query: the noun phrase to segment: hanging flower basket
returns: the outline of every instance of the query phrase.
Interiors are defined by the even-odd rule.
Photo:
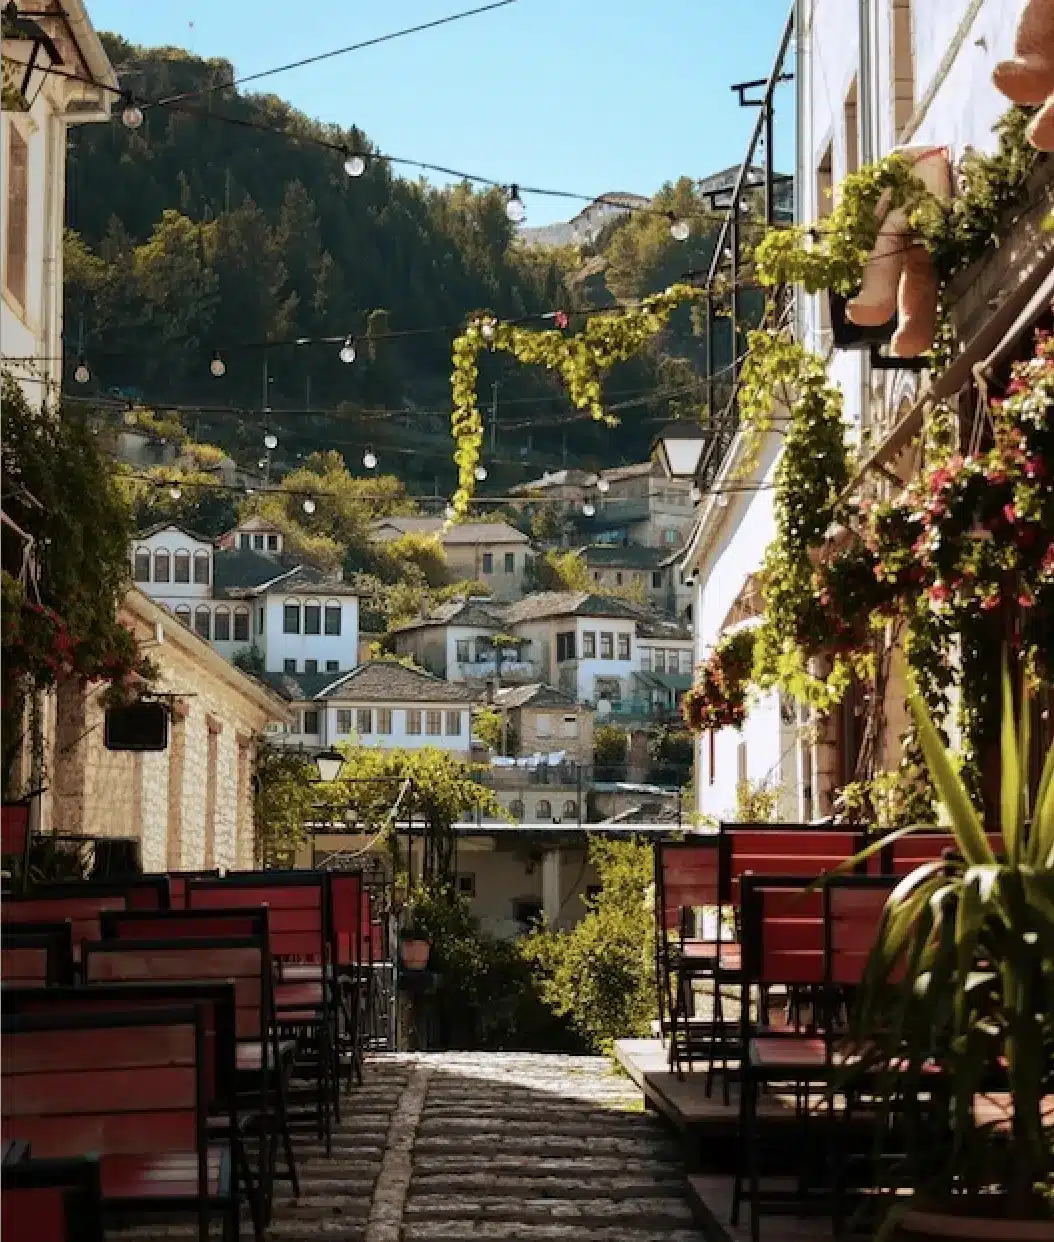
[[[694,733],[730,727],[741,727],[747,716],[747,694],[753,663],[755,631],[747,628],[727,636],[720,641],[705,664],[700,668],[696,682],[684,696],[682,710],[686,724]]]

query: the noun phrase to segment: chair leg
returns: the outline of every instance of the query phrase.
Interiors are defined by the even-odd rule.
[[[263,1220],[261,1199],[262,1187],[254,1184],[252,1173],[247,1154],[239,1136],[235,1135],[232,1141],[232,1158],[235,1176],[235,1185],[239,1179],[243,1184],[250,1211],[255,1242],[263,1242],[265,1229]]]
[[[760,1188],[760,1138],[758,1122],[758,1115],[760,1083],[744,1066],[741,1072],[741,1091],[747,1096],[747,1125],[744,1140],[747,1144],[747,1154],[750,1188],[751,1234],[751,1242],[760,1242],[761,1193]]]
[[[273,1133],[275,1158],[279,1136],[284,1151],[289,1179],[292,1185],[294,1197],[299,1198],[299,1180],[290,1132],[284,1067],[276,1064],[277,1120],[278,1124]]]

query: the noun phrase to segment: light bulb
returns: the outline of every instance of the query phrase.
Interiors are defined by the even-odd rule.
[[[593,517],[596,512],[596,507],[592,502],[586,501],[582,506],[582,512],[585,517]]]
[[[316,510],[316,503],[312,498],[308,497],[303,500],[302,507],[305,514],[312,515]]]
[[[478,465],[474,471],[474,475],[477,481],[481,482],[486,480],[488,476],[488,472],[486,467],[482,465]]]
[[[90,371],[86,363],[83,360],[78,363],[74,372],[74,378],[77,383],[82,384],[88,383],[91,377]]]
[[[698,503],[702,497],[702,490],[697,486],[692,485],[689,495],[692,503]]]
[[[675,241],[682,242],[688,240],[690,233],[690,226],[687,220],[677,218],[671,212],[670,221],[670,232],[671,236]]]
[[[122,123],[130,130],[138,130],[142,125],[144,121],[144,116],[142,111],[133,100],[129,100],[123,110],[121,114]]]
[[[728,495],[718,495],[716,501],[717,508],[727,508],[730,502]]]
[[[210,364],[210,371],[213,376],[218,378],[223,376],[226,371],[226,366],[218,351],[215,351]]]
[[[518,185],[514,184],[510,187],[509,197],[505,209],[508,220],[516,225],[522,223],[526,217],[526,209],[519,195]]]
[[[269,432],[265,434],[263,442],[266,449],[270,451],[276,449],[278,446],[278,437],[273,433]]]
[[[372,448],[367,447],[363,455],[362,461],[365,468],[369,470],[375,469],[378,464],[378,459]]]
[[[366,160],[361,154],[355,153],[349,153],[346,157],[343,164],[344,171],[349,177],[356,178],[360,177],[365,173],[367,166]]]
[[[456,511],[453,505],[447,505],[444,512],[447,520],[452,521],[456,518]]]
[[[354,362],[356,358],[356,350],[353,336],[348,336],[345,340],[339,352],[339,356],[341,363],[350,364]]]
[[[493,341],[495,337],[497,328],[496,322],[492,319],[483,320],[480,331],[484,340],[489,341]]]
[[[600,478],[596,484],[598,492],[605,494],[610,490],[610,481],[604,478]]]
[[[263,469],[266,467],[267,463],[266,459],[258,459],[258,468]]]
[[[129,426],[137,425],[138,417],[134,409],[129,409],[124,412],[123,419],[124,423]]]
[[[172,500],[176,501],[180,499],[182,494],[181,488],[177,485],[174,485],[169,488],[169,494]]]

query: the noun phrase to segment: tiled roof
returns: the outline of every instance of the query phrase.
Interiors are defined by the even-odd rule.
[[[217,597],[229,596],[235,593],[242,594],[256,589],[285,575],[291,575],[297,571],[297,566],[283,563],[275,558],[250,549],[217,550],[214,554],[214,592]]]
[[[465,544],[490,543],[512,543],[525,544],[530,542],[528,536],[504,522],[473,522],[457,523],[444,530],[445,520],[437,517],[412,517],[394,516],[374,521],[371,526],[375,532],[389,527],[403,534],[439,534],[443,544],[449,546]]]
[[[320,699],[356,702],[377,702],[385,704],[467,702],[473,701],[477,696],[464,685],[447,682],[428,673],[407,667],[399,662],[385,660],[373,660],[360,665],[349,673],[330,679],[330,683],[315,696]]]
[[[292,702],[312,700],[329,685],[339,679],[344,674],[330,673],[301,673],[293,674],[281,672],[265,672],[260,677],[284,698]]]
[[[594,473],[583,470],[571,468],[547,473],[542,477],[515,486],[509,489],[510,495],[525,495],[531,492],[553,487],[570,486],[583,487],[592,485],[596,477]]]
[[[659,568],[666,563],[668,555],[666,549],[631,545],[594,544],[585,546],[577,550],[590,568],[624,568],[653,570]]]
[[[601,471],[601,476],[610,481],[618,481],[631,478],[651,476],[656,473],[656,464],[652,459],[644,462],[611,468]]]
[[[533,620],[570,615],[592,617],[622,617],[635,620],[638,614],[628,605],[619,600],[587,592],[542,592],[530,595],[506,608],[502,614],[507,625]]]
[[[224,533],[224,536],[242,532],[262,532],[283,533],[279,526],[258,515],[252,515]]]
[[[284,578],[275,588],[287,594],[310,594],[320,596],[357,596],[361,593],[356,586],[347,582],[330,578],[311,567],[301,566],[288,578]]]
[[[541,682],[528,685],[505,687],[496,691],[494,695],[494,704],[509,709],[514,709],[526,706],[537,707],[557,707],[565,709],[578,708],[575,698]]]
[[[489,610],[487,603],[471,599],[450,601],[435,608],[427,616],[393,627],[392,633],[406,632],[419,629],[452,625],[498,630],[502,623],[494,612]]]
[[[214,542],[211,537],[193,531],[186,527],[171,521],[160,521],[136,532],[134,538],[139,539],[144,539],[166,530],[173,530],[184,535],[197,542],[211,546]]]

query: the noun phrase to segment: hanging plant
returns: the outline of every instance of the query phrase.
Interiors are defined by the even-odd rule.
[[[747,717],[747,696],[753,667],[756,630],[744,629],[727,635],[718,642],[707,661],[700,667],[695,683],[683,698],[682,711],[685,722],[692,731],[700,732],[728,727],[741,727]]]

